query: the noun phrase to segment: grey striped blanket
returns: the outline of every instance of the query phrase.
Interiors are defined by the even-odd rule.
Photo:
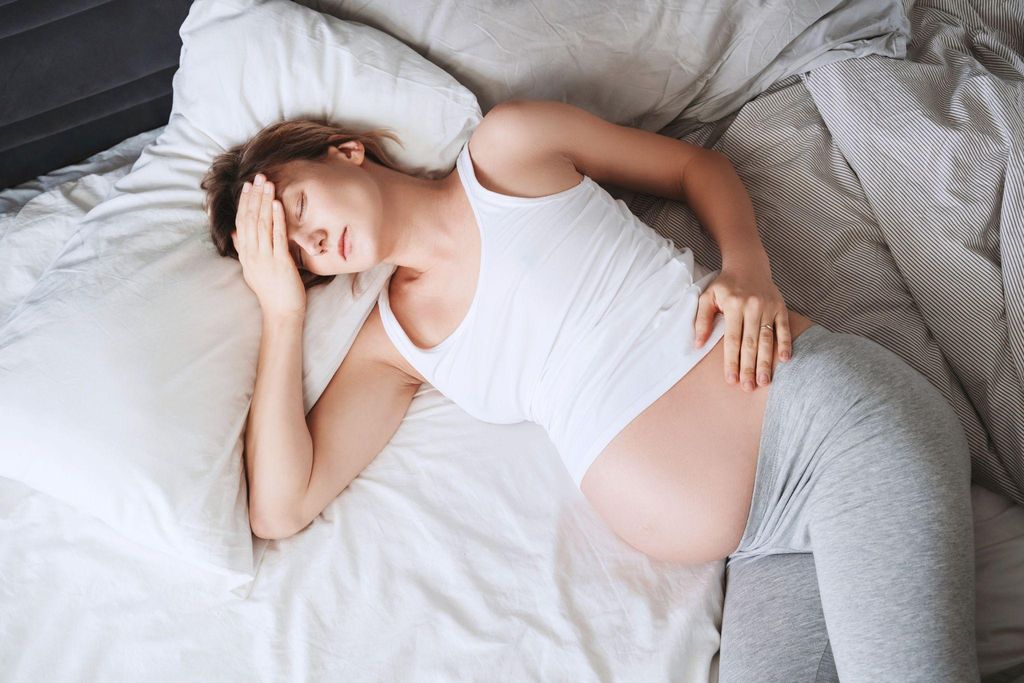
[[[865,336],[892,350],[927,377],[952,404],[969,439],[975,482],[1024,505],[1024,118],[1024,3],[989,0],[931,0],[915,3],[909,10],[912,32],[905,60],[873,55],[836,62],[782,80],[724,120],[663,132],[727,154],[750,193],[775,280],[789,307],[836,331]],[[721,264],[717,247],[686,205],[639,194],[628,201],[630,208],[658,232],[693,250],[697,260],[714,269]]]

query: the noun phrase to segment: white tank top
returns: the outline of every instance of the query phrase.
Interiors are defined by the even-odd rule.
[[[389,307],[389,280],[377,299],[384,329],[401,354],[428,382],[471,416],[492,423],[536,422],[545,429],[578,488],[589,465],[616,434],[690,370],[724,334],[724,316],[716,315],[712,332],[701,348],[692,347],[698,296],[720,271],[712,271],[695,262],[689,249],[678,250],[670,239],[662,237],[587,175],[573,188],[540,198],[511,197],[484,188],[476,178],[467,142],[458,156],[456,168],[480,230],[480,275],[469,311],[454,332],[430,349],[413,345]]]

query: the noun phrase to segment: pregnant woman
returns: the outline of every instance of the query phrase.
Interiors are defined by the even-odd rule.
[[[929,381],[891,352],[867,338],[830,331],[786,307],[775,285],[746,191],[725,155],[665,136],[608,122],[570,104],[514,100],[491,109],[462,149],[452,172],[441,179],[424,179],[398,171],[379,143],[390,131],[350,132],[324,121],[294,120],[277,123],[217,158],[203,183],[214,241],[222,255],[237,258],[264,314],[258,371],[245,439],[251,527],[258,537],[280,539],[304,529],[390,441],[419,385],[426,380],[474,417],[496,423],[534,421],[546,428],[576,485],[618,537],[654,559],[687,564],[727,559],[720,667],[721,681],[815,681],[838,675],[842,681],[978,681],[974,636],[973,535],[968,444],[953,410]],[[301,399],[301,346],[307,287],[384,263],[397,266],[340,367],[307,419]],[[637,218],[599,182],[687,202],[721,248],[722,269],[709,271]]]

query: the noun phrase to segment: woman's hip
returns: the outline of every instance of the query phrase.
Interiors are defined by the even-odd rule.
[[[951,406],[928,380],[896,354],[864,336],[831,332],[817,324],[795,341],[793,359],[776,369],[765,409],[752,500],[743,535],[734,555],[771,549],[804,553],[810,549],[804,506],[816,503],[823,488],[836,487],[876,492],[879,497],[900,487],[917,495],[969,495],[970,461],[966,437]],[[924,492],[925,486],[937,489],[931,493]]]

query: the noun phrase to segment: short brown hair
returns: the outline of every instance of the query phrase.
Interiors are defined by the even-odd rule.
[[[353,132],[332,123],[326,119],[296,118],[267,125],[248,141],[232,148],[216,157],[200,185],[205,192],[204,209],[210,219],[212,240],[220,255],[239,259],[230,235],[236,229],[235,222],[239,198],[243,184],[257,173],[262,173],[277,186],[283,166],[293,160],[319,161],[325,157],[328,147],[356,139],[364,145],[366,156],[390,169],[399,170],[382,145],[383,138],[387,137],[402,145],[397,135],[390,130],[382,128]],[[336,275],[319,275],[306,270],[296,263],[305,289],[331,282]],[[352,280],[354,291],[355,279],[354,273]]]

